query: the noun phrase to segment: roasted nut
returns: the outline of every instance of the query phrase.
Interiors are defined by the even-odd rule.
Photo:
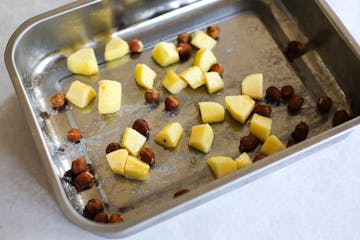
[[[68,132],[67,135],[67,139],[72,142],[76,142],[75,143],[80,141],[81,137],[82,137],[81,134],[80,130],[75,128],[71,128]]]
[[[113,143],[109,143],[106,148],[106,154],[108,154],[114,151],[121,149],[121,145],[120,144],[116,142],[111,142]]]
[[[175,198],[186,193],[190,191],[190,190],[186,188],[183,188],[179,190],[180,191],[175,192],[173,197]]]
[[[336,111],[334,115],[333,122],[333,126],[336,126],[341,124],[349,120],[350,118],[348,114],[345,110],[338,110],[340,111]]]
[[[108,219],[108,215],[105,213],[101,212],[97,214],[96,214],[94,218],[92,219],[96,222],[103,223],[107,223]]]
[[[211,37],[215,39],[217,39],[219,37],[220,33],[220,29],[218,25],[212,25],[208,27],[207,28],[206,33]]]
[[[281,94],[280,90],[276,87],[274,86],[270,86],[268,89],[267,87],[266,94],[265,98],[269,101],[276,104],[278,106],[280,103],[281,98]]]
[[[123,217],[121,215],[117,214],[113,214],[109,217],[108,222],[109,223],[118,223],[123,221]]]
[[[190,34],[185,32],[180,34],[179,34],[177,39],[178,43],[190,43],[192,38]]]
[[[326,96],[322,96],[320,97],[319,98],[317,104],[317,110],[321,113],[328,113],[330,110],[332,106],[332,99],[330,97]]]
[[[168,96],[167,98],[166,96],[165,103],[165,110],[167,111],[171,111],[177,109],[180,104],[180,103],[179,99],[173,96]]]
[[[284,86],[281,89],[281,95],[284,100],[287,100],[291,98],[294,94],[294,88],[292,86],[288,85]]]
[[[295,115],[300,111],[302,106],[304,102],[304,100],[301,96],[297,95],[293,95],[289,100],[287,110],[288,108],[288,112],[294,115]]]
[[[158,101],[160,97],[160,93],[157,90],[153,89],[148,89],[147,91],[146,89],[145,96],[144,94],[146,103],[150,103],[148,104],[154,103]]]
[[[90,186],[90,185],[93,181],[94,180],[94,176],[88,172],[82,172],[75,177],[74,181],[76,185],[82,189],[84,189]]]
[[[50,100],[54,109],[58,109],[64,106],[66,102],[65,94],[63,93],[58,93],[54,95],[53,95]]]
[[[88,216],[95,216],[95,215],[104,211],[104,209],[102,201],[98,199],[90,199],[87,203],[86,207],[85,205],[84,214],[86,214]]]
[[[218,72],[221,76],[224,72],[224,68],[221,64],[217,63],[214,64],[210,67],[209,72],[216,71],[214,72]]]
[[[82,172],[86,172],[87,170],[87,165],[86,161],[82,158],[79,158],[72,161],[71,171],[75,176],[81,173]]]
[[[257,146],[259,142],[259,141],[256,137],[252,135],[248,135],[248,136],[241,137],[240,144],[239,148],[240,152],[249,152],[255,149]]]
[[[266,157],[267,157],[267,155],[262,153],[259,154],[254,157],[253,163],[254,162],[255,162]]]
[[[299,57],[305,53],[308,49],[308,45],[302,43],[297,41],[292,41],[288,42],[286,47],[285,50],[285,54],[287,58],[291,61],[294,59]]]
[[[143,41],[141,41],[137,39],[134,39],[129,42],[129,50],[134,53],[142,53],[144,48],[144,46],[142,42]]]
[[[297,142],[293,139],[289,139],[287,143],[286,147],[290,147],[296,144]]]
[[[300,122],[300,123],[296,125],[294,132],[292,134],[293,139],[297,141],[297,142],[302,141],[306,139],[309,131],[309,129],[308,125],[304,122]]]
[[[266,117],[270,117],[272,112],[272,108],[270,106],[259,104],[260,105],[256,105],[253,110],[253,113],[256,113]]]
[[[191,56],[192,48],[190,44],[186,43],[179,43],[178,45],[177,43],[176,49],[178,53],[181,60],[186,60]]]
[[[148,124],[146,121],[147,120],[142,119],[138,119],[133,123],[132,128],[137,131],[141,134],[147,138],[149,137],[150,129],[149,125]]]
[[[148,147],[144,147],[140,152],[140,158],[142,161],[147,163],[152,166],[155,162],[155,155],[152,149]]]

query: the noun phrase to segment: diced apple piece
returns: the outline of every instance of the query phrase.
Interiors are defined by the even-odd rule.
[[[250,133],[259,139],[263,142],[267,139],[270,134],[271,129],[272,125],[272,119],[258,114],[256,113],[254,113],[250,123]]]
[[[257,73],[259,74],[252,74],[246,77],[242,80],[242,93],[243,95],[247,95],[253,99],[256,100],[261,100],[263,97],[263,74],[261,73]]]
[[[149,67],[145,64],[137,64],[135,68],[135,79],[138,84],[143,87],[147,89],[151,89],[153,88],[154,80],[156,76],[156,72],[154,71]]]
[[[210,49],[202,48],[196,52],[194,59],[193,66],[198,66],[203,72],[207,72],[213,64],[217,63],[217,60],[215,56],[211,50]]]
[[[98,100],[98,112],[101,114],[107,114],[116,112],[120,109],[121,105],[122,90],[122,86],[120,82],[109,80],[101,80],[99,81]]]
[[[216,176],[218,178],[228,174],[237,170],[237,164],[232,158],[223,156],[216,156],[208,159],[207,162],[213,172]]]
[[[200,49],[204,48],[209,49],[210,49],[214,48],[217,42],[217,41],[212,38],[205,33],[199,30],[193,33],[191,43],[192,45]]]
[[[135,130],[131,128],[126,128],[122,139],[122,146],[128,150],[131,155],[136,156],[137,156],[141,149],[145,144],[146,140],[146,137],[145,137],[141,134]]]
[[[236,96],[226,96],[225,99],[226,108],[234,119],[244,124],[247,119],[255,106],[255,101],[248,96],[246,95],[238,95]]]
[[[163,85],[170,93],[175,94],[179,93],[181,91],[185,88],[186,88],[188,84],[177,75],[173,70],[168,70],[164,78],[162,83]]]
[[[204,153],[208,153],[209,152],[213,142],[214,138],[214,134],[212,129],[210,125],[208,124],[200,124],[202,125],[197,125],[192,127],[191,133],[189,141],[189,146],[194,148]]]
[[[126,162],[125,169],[125,177],[129,179],[138,180],[145,180],[149,177],[150,173],[150,166],[146,163],[133,156],[129,155]]]
[[[237,169],[243,168],[252,164],[252,161],[249,155],[246,152],[242,153],[236,160],[235,158],[235,162],[237,163]]]
[[[85,49],[80,49],[78,50],[67,58],[67,65],[70,72],[77,74],[88,75],[88,76],[97,74],[99,71],[97,60],[93,49],[91,48],[83,48]]]
[[[285,149],[286,148],[284,144],[274,135],[272,135],[267,138],[266,139],[260,150],[260,152],[264,154],[269,155],[273,154],[277,152]]]
[[[105,48],[104,57],[105,61],[111,61],[122,57],[128,54],[129,52],[129,46],[127,42],[120,38],[112,38],[107,44]]]
[[[174,44],[169,42],[159,42],[155,47],[152,52],[152,56],[155,60],[160,66],[165,67],[175,63],[179,61],[179,55]]]
[[[106,158],[111,169],[115,174],[125,175],[125,167],[128,156],[128,151],[125,149],[119,149],[117,150],[106,154]]]
[[[92,87],[77,80],[73,82],[72,83],[66,94],[66,99],[68,100],[76,106],[80,108],[83,108],[87,106],[94,97],[96,97],[96,93],[94,89]]]
[[[183,134],[183,129],[179,122],[174,122],[169,124],[162,129],[160,131],[156,136],[155,139],[156,142],[166,148],[175,148],[178,144]]]
[[[199,102],[199,106],[201,115],[202,123],[215,123],[224,121],[225,116],[225,112],[224,108],[221,104],[214,102]]]
[[[183,79],[189,84],[192,89],[195,89],[205,84],[205,79],[203,74],[200,68],[196,66],[192,66],[181,73],[180,76]]]
[[[219,73],[217,72],[207,72],[205,73],[204,73],[206,84],[208,91],[209,95],[210,94],[214,93],[224,88],[224,82]]]

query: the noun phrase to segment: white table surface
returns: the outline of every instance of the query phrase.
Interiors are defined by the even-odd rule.
[[[360,127],[357,127],[347,139],[323,150],[317,152],[289,166],[211,201],[132,236],[126,239],[279,239],[360,239],[360,149],[358,145],[360,141]],[[3,57],[0,61],[0,202],[0,239],[103,239],[73,225],[61,213],[48,186],[46,177],[42,174],[43,168],[4,64]],[[2,56],[9,37],[22,22],[31,17],[48,10],[71,2],[71,0],[46,1],[42,0],[1,0],[0,17],[0,47]],[[360,0],[327,0],[357,41],[360,42]]]

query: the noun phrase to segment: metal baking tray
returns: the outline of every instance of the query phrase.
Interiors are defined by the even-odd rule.
[[[319,149],[343,138],[360,122],[360,96],[357,89],[360,72],[360,51],[358,46],[323,0],[251,0],[193,1],[189,0],[123,1],[110,0],[106,1],[78,1],[28,20],[18,28],[9,41],[5,53],[6,64],[33,135],[60,208],[68,219],[82,228],[107,237],[123,237],[146,228],[269,173]],[[290,84],[294,86],[296,93],[304,96],[305,102],[300,114],[291,117],[286,111],[286,103],[273,108],[273,132],[285,143],[295,125],[302,120],[310,125],[310,135],[307,140],[255,163],[251,166],[216,180],[205,162],[209,156],[226,155],[235,158],[239,155],[238,148],[240,137],[248,134],[249,126],[237,123],[227,115],[224,124],[214,124],[215,140],[212,151],[206,155],[188,148],[187,143],[192,125],[201,123],[196,102],[204,100],[213,100],[224,104],[224,96],[240,94],[241,78],[254,72],[262,72],[265,78],[264,87]],[[153,109],[144,104],[143,90],[135,84],[133,73],[135,65],[140,62],[148,64],[158,73],[155,87],[161,91],[163,99],[168,94],[161,86],[161,80],[166,70],[158,66],[151,58],[151,49],[159,41],[175,41],[177,35],[185,31],[204,30],[209,24],[219,24],[222,33],[213,53],[225,67],[224,79],[225,89],[216,94],[208,95],[204,87],[196,90],[187,89],[177,95],[181,102],[181,110],[175,115],[166,114],[162,104]],[[151,126],[152,133],[147,144],[155,150],[157,161],[149,179],[143,182],[129,180],[113,174],[107,165],[104,150],[108,143],[120,140],[125,127],[130,126],[136,118],[146,118]],[[66,91],[70,83],[76,79],[89,83],[96,89],[98,79],[111,79],[121,81],[123,85],[123,103],[120,113],[102,116],[97,113],[96,101],[84,109],[72,107],[62,114],[52,110],[49,99],[54,93]],[[89,190],[78,193],[62,179],[64,174],[70,168],[71,160],[82,155],[95,167],[98,184]],[[77,49],[85,46],[94,48],[100,65],[100,74],[92,77],[71,75],[66,68],[66,57]],[[145,44],[145,52],[136,58],[129,56],[104,64],[103,55],[105,43],[112,36],[118,36],[128,40],[139,37]],[[89,198],[101,198],[106,204],[108,212],[120,212],[126,220],[118,224],[99,224],[88,220],[80,214]],[[165,150],[154,142],[154,134],[169,121],[180,121],[186,132],[176,150]],[[313,43],[309,52],[291,62],[284,56],[284,48],[289,40]],[[334,105],[329,115],[321,115],[315,112],[316,98],[325,94],[333,98]],[[332,129],[332,114],[339,109],[344,109],[351,113],[352,120]],[[66,131],[73,126],[81,129],[83,138],[79,144],[69,144],[66,140]],[[191,64],[191,60],[168,67],[179,73]],[[192,191],[174,199],[173,194],[184,187]],[[39,116],[46,111],[51,114],[49,120]]]

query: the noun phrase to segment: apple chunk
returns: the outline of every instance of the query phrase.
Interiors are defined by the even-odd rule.
[[[193,33],[191,43],[192,45],[200,49],[206,48],[204,49],[210,49],[214,48],[217,42],[217,41],[212,38],[202,31],[198,30]]]
[[[235,158],[235,162],[237,163],[237,169],[243,168],[252,164],[252,161],[249,155],[246,152],[242,153],[236,160]]]
[[[155,137],[155,141],[166,148],[175,148],[178,144],[183,134],[183,129],[179,122],[174,122],[169,124],[159,131],[159,132]]]
[[[155,47],[152,52],[152,56],[154,59],[160,66],[165,67],[175,63],[179,61],[179,55],[174,44],[169,42],[159,42]]]
[[[146,163],[133,156],[129,155],[126,162],[125,169],[125,177],[129,179],[138,180],[145,180],[149,177],[150,173],[150,166]]]
[[[65,96],[66,96],[67,101],[68,100],[76,106],[80,108],[83,108],[87,106],[94,97],[96,97],[96,93],[95,91],[92,87],[77,80],[73,82],[72,83]]]
[[[206,84],[208,91],[209,94],[211,94],[219,91],[224,88],[224,82],[219,73],[217,72],[207,72],[205,73],[204,73]]]
[[[163,80],[162,84],[170,93],[175,94],[179,93],[181,91],[185,88],[186,88],[188,84],[177,75],[173,70],[168,70]]]
[[[255,101],[248,96],[246,95],[239,95],[235,96],[226,96],[225,99],[226,108],[229,112],[232,117],[236,120],[243,124],[244,124],[247,119],[255,106]]]
[[[128,156],[128,151],[125,149],[119,149],[117,150],[106,154],[106,158],[112,171],[116,174],[123,175],[124,177],[125,173],[125,167]]]
[[[146,137],[145,137],[141,134],[135,130],[131,128],[126,128],[122,139],[122,145],[124,148],[128,150],[131,155],[136,156],[138,155],[141,149],[145,144],[146,140]]]
[[[205,79],[203,73],[200,68],[196,66],[192,66],[181,73],[180,76],[183,79],[189,84],[192,89],[195,89],[205,84]]]
[[[105,61],[111,61],[122,57],[128,54],[129,52],[129,46],[127,42],[120,38],[112,38],[107,44],[105,48],[104,57]]]
[[[271,129],[272,125],[272,119],[258,114],[256,113],[255,112],[250,122],[250,134],[251,134],[258,138],[263,142],[265,141],[270,134]]]
[[[200,113],[201,115],[202,123],[216,123],[224,121],[225,116],[225,112],[224,108],[221,104],[214,102],[199,102]]]
[[[107,114],[116,112],[121,108],[122,86],[120,82],[109,80],[100,80],[99,82],[99,86],[98,95],[99,93],[98,102],[98,112],[101,114]]]
[[[237,170],[237,164],[232,158],[223,156],[216,156],[208,159],[207,162],[213,172],[217,178],[224,176],[228,174]]]
[[[147,89],[151,89],[153,88],[154,80],[156,76],[156,72],[154,71],[149,67],[145,64],[137,64],[135,68],[135,79],[138,84],[143,87]]]
[[[213,64],[215,64],[217,61],[216,57],[210,49],[202,48],[196,52],[194,59],[193,66],[198,66],[203,72],[207,72]]]
[[[208,153],[210,151],[214,138],[214,134],[212,129],[210,125],[208,124],[203,124],[199,125],[193,126],[191,132],[189,142],[189,146],[194,148],[204,153]]]
[[[256,100],[261,100],[263,97],[263,74],[259,73],[257,74],[253,74],[249,75],[242,80],[242,93],[243,95],[247,95],[253,99]]]
[[[97,60],[93,49],[91,48],[83,48],[85,49],[80,49],[78,50],[67,58],[67,65],[70,72],[77,74],[88,75],[88,76],[97,74],[99,71]]]
[[[286,148],[284,144],[274,135],[272,135],[267,138],[266,139],[260,150],[260,152],[264,154],[269,155],[273,154],[277,152],[285,149]]]

